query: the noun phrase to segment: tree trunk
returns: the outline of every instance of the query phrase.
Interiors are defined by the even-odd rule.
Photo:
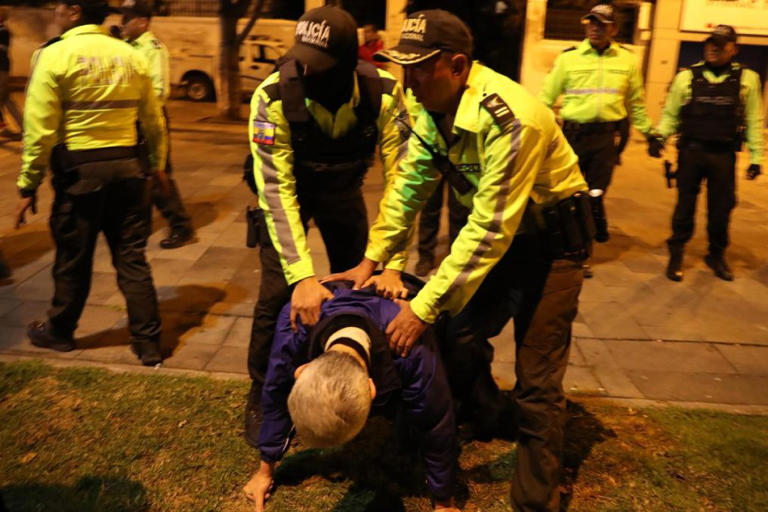
[[[229,119],[239,120],[239,113],[241,102],[239,67],[239,48],[258,17],[263,4],[263,0],[257,0],[253,15],[242,35],[238,35],[237,30],[238,20],[246,14],[252,0],[220,0],[220,33],[219,86],[217,92],[217,105],[220,115]]]

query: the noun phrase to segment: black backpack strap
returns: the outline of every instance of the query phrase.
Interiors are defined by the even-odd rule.
[[[279,69],[279,94],[282,101],[282,108],[284,116],[290,124],[299,123],[306,123],[310,121],[310,114],[306,107],[304,88],[298,72],[297,62],[292,59],[282,63]]]

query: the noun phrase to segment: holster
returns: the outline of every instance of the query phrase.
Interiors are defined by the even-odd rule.
[[[526,224],[526,229],[530,231],[534,230],[550,258],[555,259],[585,260],[591,255],[592,241],[596,232],[595,224],[592,215],[592,210],[588,195],[582,192],[578,192],[570,197],[562,200],[551,206],[544,207],[530,203],[525,215],[530,219]]]

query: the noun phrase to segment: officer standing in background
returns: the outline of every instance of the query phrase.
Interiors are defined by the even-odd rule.
[[[582,265],[590,247],[590,206],[586,197],[587,187],[577,165],[577,158],[558,127],[553,113],[518,84],[471,59],[473,38],[463,21],[444,10],[429,10],[412,13],[405,21],[398,46],[378,54],[405,67],[405,86],[411,89],[424,108],[415,120],[406,158],[401,161],[394,182],[387,189],[376,221],[371,229],[365,257],[357,267],[331,278],[349,279],[362,286],[379,262],[386,261],[403,244],[419,210],[445,175],[464,205],[472,208],[468,220],[437,271],[411,302],[402,302],[400,312],[385,328],[392,348],[401,356],[407,355],[414,342],[443,311],[451,314],[444,337],[444,358],[451,387],[462,408],[473,407],[477,420],[510,419],[507,411],[497,409],[499,391],[489,371],[494,352],[487,339],[497,335],[513,316],[517,349],[515,403],[520,416],[517,464],[510,495],[515,509],[525,511],[559,511],[559,486],[566,404],[562,383],[568,360],[570,334],[583,277]]]
[[[609,238],[603,199],[611,180],[614,167],[618,161],[617,137],[628,114],[629,106],[631,120],[637,130],[647,137],[657,156],[662,144],[651,133],[652,126],[646,112],[642,79],[636,58],[631,51],[612,40],[618,32],[613,6],[600,3],[581,19],[585,24],[586,38],[580,45],[568,49],[558,56],[540,94],[540,99],[551,108],[563,94],[560,116],[563,120],[563,131],[579,159],[579,166],[589,186],[596,228],[595,241],[606,242]],[[591,270],[587,267],[586,277],[591,277]]]
[[[259,200],[261,281],[248,354],[248,366],[252,384],[246,411],[246,440],[257,448],[260,417],[261,390],[267,368],[276,321],[282,307],[290,300],[292,305],[291,320],[294,325],[300,320],[304,326],[314,325],[318,318],[322,302],[333,296],[319,283],[305,234],[311,218],[321,233],[333,273],[354,266],[362,258],[367,238],[367,215],[361,187],[378,145],[386,174],[392,173],[406,149],[407,129],[411,125],[400,84],[389,74],[364,61],[358,61],[357,26],[350,13],[336,7],[322,7],[308,11],[297,22],[294,47],[281,59],[278,70],[259,85],[252,98],[249,125],[254,178]],[[405,243],[397,255],[390,259],[378,285],[396,294],[405,293],[399,274],[405,265]]]
[[[73,334],[89,293],[94,250],[99,232],[105,233],[117,274],[118,285],[126,300],[132,347],[144,365],[154,365],[162,361],[158,345],[161,329],[156,293],[145,257],[146,242],[150,233],[151,211],[148,194],[148,177],[152,172],[161,183],[165,179],[166,133],[161,108],[153,91],[146,59],[128,45],[111,37],[101,25],[109,12],[108,3],[102,0],[60,0],[53,14],[63,33],[40,50],[28,86],[24,115],[24,142],[21,171],[17,184],[21,196],[16,211],[16,229],[22,225],[28,208],[35,212],[36,193],[50,160],[55,197],[51,212],[50,224],[56,250],[53,272],[55,290],[47,322],[34,321],[28,327],[28,336],[34,345],[61,351],[74,350]],[[136,120],[141,122],[150,154],[144,160],[137,145]]]
[[[22,118],[21,114],[10,96],[9,78],[10,64],[9,56],[10,52],[11,34],[5,23],[8,17],[8,8],[0,5],[0,135],[5,136],[13,135],[13,133],[8,129],[4,119],[2,109],[6,108],[8,112],[14,119],[20,130],[22,126]]]
[[[676,173],[678,197],[672,220],[673,235],[667,240],[670,256],[666,274],[672,281],[681,281],[683,277],[682,264],[685,243],[693,236],[696,203],[702,180],[707,181],[707,193],[709,252],[704,261],[720,279],[732,281],[734,277],[724,257],[728,242],[728,232],[730,213],[736,203],[735,167],[736,155],[745,139],[752,159],[746,173],[747,180],[753,180],[760,174],[764,148],[762,90],[759,75],[732,60],[738,52],[736,31],[731,27],[719,24],[705,41],[704,60],[677,74],[671,86],[658,130],[663,139],[678,133],[678,168]]]
[[[170,94],[170,81],[169,54],[166,46],[149,31],[152,12],[151,5],[144,0],[126,0],[120,9],[123,15],[121,30],[122,36],[147,59],[154,91],[162,107],[166,123],[166,130],[169,131],[169,123],[166,104]],[[170,158],[170,134],[167,133],[168,150],[165,173],[168,178],[168,194],[156,186],[153,190],[152,198],[155,205],[170,223],[170,235],[159,243],[162,249],[169,249],[181,247],[193,238],[194,234],[189,216],[184,207],[175,181],[172,177],[172,168]]]

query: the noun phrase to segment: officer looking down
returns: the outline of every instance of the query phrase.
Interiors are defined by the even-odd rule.
[[[539,98],[551,109],[562,94],[562,106],[559,114],[563,121],[563,132],[579,158],[579,166],[589,186],[597,232],[595,238],[599,242],[608,242],[609,236],[603,199],[610,183],[619,152],[616,141],[629,114],[636,129],[648,138],[653,152],[657,157],[661,144],[651,133],[652,124],[647,115],[644,99],[643,84],[637,59],[631,51],[613,40],[618,31],[613,6],[600,3],[581,19],[585,26],[586,37],[578,46],[567,49],[556,59],[553,68],[546,78]],[[591,277],[591,269],[587,267],[587,277]]]
[[[126,301],[132,347],[144,365],[154,365],[162,361],[158,345],[161,329],[156,293],[145,255],[146,242],[150,233],[151,207],[147,193],[147,181],[151,175],[165,184],[166,132],[161,107],[153,91],[146,59],[128,45],[111,37],[101,25],[108,13],[107,2],[99,0],[61,0],[56,7],[53,17],[62,30],[62,36],[50,41],[40,50],[28,85],[24,115],[24,142],[21,171],[17,183],[21,197],[16,211],[16,227],[23,225],[26,211],[35,208],[36,194],[50,161],[55,198],[51,210],[50,227],[57,248],[53,267],[54,295],[47,322],[31,322],[27,334],[34,345],[67,352],[75,347],[73,335],[89,293],[94,250],[99,233],[103,231],[110,249],[119,287]],[[137,145],[136,120],[141,122],[148,148],[148,156]]]
[[[333,282],[326,285],[334,297],[323,303],[319,321],[313,328],[307,328],[299,321],[298,330],[294,331],[290,317],[290,305],[286,305],[279,317],[264,386],[262,404],[264,418],[258,440],[261,459],[259,468],[245,488],[246,495],[255,502],[257,511],[263,510],[264,502],[272,491],[274,468],[287,450],[294,426],[303,446],[310,448],[325,448],[345,443],[355,437],[365,424],[369,414],[404,418],[402,427],[414,430],[427,475],[427,484],[435,500],[434,510],[455,511],[452,496],[457,465],[458,449],[451,394],[432,330],[427,330],[406,357],[392,355],[383,330],[401,309],[394,301],[377,296],[373,286],[360,290],[350,290],[351,282]]]
[[[594,232],[585,182],[578,169],[577,158],[565,139],[552,112],[517,83],[472,60],[472,37],[464,22],[443,10],[426,10],[407,16],[398,45],[377,55],[403,65],[406,83],[424,108],[415,119],[406,157],[401,161],[393,183],[387,189],[369,236],[365,257],[356,268],[330,278],[353,280],[358,287],[366,282],[375,267],[403,247],[419,210],[445,176],[462,203],[471,209],[467,222],[436,272],[411,302],[402,302],[399,314],[385,327],[391,348],[406,358],[415,342],[443,311],[453,315],[446,326],[444,360],[452,394],[459,399],[461,414],[470,414],[481,424],[491,421],[500,424],[516,411],[506,411],[490,371],[493,350],[487,338],[498,335],[511,316],[515,322],[517,384],[513,396],[520,418],[517,465],[510,495],[516,510],[559,511],[559,486],[566,404],[562,384],[568,358],[570,334],[583,277],[582,263],[588,254]]]
[[[278,70],[259,86],[252,97],[249,131],[254,183],[258,192],[261,282],[258,302],[255,309],[248,359],[249,372],[253,381],[246,412],[246,439],[256,447],[260,419],[259,404],[277,317],[281,309],[291,299],[291,324],[315,325],[319,316],[321,303],[333,296],[320,283],[316,275],[305,233],[311,219],[320,229],[333,273],[355,265],[362,258],[367,238],[367,215],[361,187],[378,145],[387,181],[406,150],[407,135],[402,135],[410,122],[401,87],[392,76],[369,63],[357,59],[357,26],[351,15],[336,7],[323,7],[307,11],[297,23],[294,47],[281,60]],[[379,284],[396,295],[403,292],[400,273],[405,264],[405,253],[392,253]]]
[[[696,200],[703,180],[707,181],[707,195],[709,251],[704,261],[720,279],[733,281],[733,274],[725,259],[725,251],[729,242],[728,235],[730,213],[736,204],[735,157],[745,139],[750,153],[750,164],[746,172],[747,180],[753,180],[760,174],[763,155],[763,109],[761,99],[761,85],[759,75],[732,60],[738,52],[736,31],[731,27],[719,24],[705,41],[704,60],[677,74],[671,86],[658,130],[663,139],[678,133],[678,168],[676,174],[678,197],[672,220],[672,236],[667,240],[670,256],[666,274],[672,281],[681,281],[684,247],[693,234]]]

